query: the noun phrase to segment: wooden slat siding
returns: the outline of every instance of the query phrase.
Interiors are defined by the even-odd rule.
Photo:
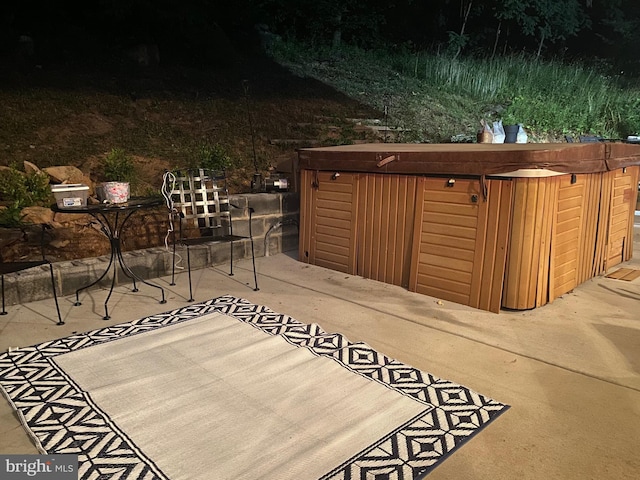
[[[481,194],[478,180],[457,179],[453,187],[446,187],[447,179],[420,179],[417,197],[417,207],[414,240],[414,248],[411,277],[409,289],[416,292],[459,303],[470,305],[471,285],[473,281],[476,247],[479,209],[486,207]],[[470,197],[474,194],[478,196],[478,203],[472,203]]]
[[[374,225],[375,221],[374,217],[375,213],[372,209],[372,205],[376,196],[375,185],[375,178],[371,175],[367,174],[360,177],[360,194],[358,211],[362,214],[358,221],[358,226],[357,245],[358,251],[357,274],[370,279],[372,275],[373,249],[372,240],[374,236]]]
[[[611,217],[609,225],[609,236],[607,258],[607,268],[610,268],[630,258],[632,253],[632,247],[628,244],[632,243],[633,235],[633,220],[637,191],[637,167],[628,167],[625,172],[621,169],[615,171],[613,178],[613,186],[611,200]]]
[[[417,293],[418,284],[424,284],[427,280],[420,277],[417,259],[419,258],[421,242],[426,236],[422,231],[422,212],[424,203],[426,178],[420,177],[417,181],[415,198],[416,206],[416,211],[413,220],[413,236],[411,240],[411,257],[409,281],[408,289]],[[449,274],[449,271],[445,269],[434,269],[434,274],[443,273]],[[446,236],[439,236],[437,238],[444,237]]]
[[[516,178],[513,184],[513,209],[510,230],[509,249],[505,274],[502,303],[503,307],[513,309],[529,309],[546,304],[554,298],[553,292],[556,282],[553,273],[559,254],[575,253],[577,245],[568,245],[556,242],[557,226],[557,218],[561,219],[565,227],[572,224],[579,227],[580,211],[580,202],[566,192],[560,193],[560,186],[563,181],[570,185],[570,176],[540,178]],[[567,208],[558,210],[561,203]],[[564,238],[561,231],[560,241]]]
[[[625,249],[625,261],[630,260],[633,256],[634,220],[637,199],[638,191],[638,185],[640,181],[640,166],[627,167],[627,173],[630,175],[632,188],[632,196],[629,210],[628,223],[628,237],[629,241],[626,242]]]
[[[528,230],[530,241],[526,243],[532,246],[529,260],[526,264],[528,268],[521,271],[527,275],[530,281],[526,282],[526,288],[522,285],[520,290],[527,305],[536,306],[538,288],[545,288],[544,284],[539,285],[538,280],[543,260],[542,253],[545,249],[543,247],[547,243],[542,236],[543,232],[547,232],[548,228],[545,224],[546,215],[548,211],[543,203],[547,195],[547,191],[550,187],[548,179],[538,179],[535,183],[535,197],[528,206],[527,211],[527,218],[534,218],[534,224]],[[534,185],[530,183],[530,187]]]
[[[576,182],[571,184],[571,175],[560,176],[560,184],[558,194],[558,210],[555,216],[555,229],[552,239],[554,245],[553,268],[552,273],[554,280],[554,286],[550,293],[549,302],[571,290],[578,284],[578,266],[581,256],[580,246],[583,223],[583,204],[585,200],[586,175],[576,175]]]
[[[595,259],[596,245],[596,234],[598,226],[599,194],[601,178],[599,174],[584,175],[585,184],[584,197],[581,216],[582,220],[582,234],[579,240],[580,241],[579,250],[580,254],[577,268],[576,283],[580,284],[591,278]]]
[[[590,175],[584,175],[584,184],[582,210],[580,213],[580,221],[582,224],[581,230],[582,234],[578,240],[578,262],[576,268],[576,284],[581,284],[585,279],[585,272],[589,270],[593,259],[593,248],[589,248],[589,242],[592,247],[596,245],[591,238],[591,227],[590,222],[597,210],[594,210],[593,196],[592,193],[593,180]]]
[[[396,236],[398,231],[398,218],[399,200],[398,196],[399,180],[398,176],[387,176],[387,180],[384,191],[387,199],[386,214],[386,230],[384,231],[386,251],[383,282],[391,284],[400,285],[402,280],[396,280],[395,275],[395,267],[396,263],[402,263],[401,257],[398,257],[399,250]]]
[[[555,240],[555,236],[557,232],[557,224],[556,219],[559,209],[559,202],[560,188],[565,179],[562,177],[554,177],[552,180],[554,189],[551,207],[547,212],[549,224],[549,232],[548,241],[550,245],[548,253],[549,257],[546,263],[548,263],[547,278],[546,297],[542,305],[553,301],[554,297],[554,291],[556,287],[556,279],[554,273],[557,262],[557,257],[556,252],[558,249],[558,244]]]
[[[624,191],[630,189],[630,176],[623,173],[619,170],[614,172],[612,193],[611,200],[611,215],[609,225],[609,234],[607,258],[607,264],[609,269],[623,261],[624,254],[623,250],[627,234],[628,210],[629,206],[624,203]]]
[[[373,176],[369,174],[365,174],[360,177],[360,194],[358,200],[358,210],[362,216],[358,219],[357,234],[357,268],[356,273],[366,278],[371,278],[372,272],[372,254],[373,252],[372,239],[374,235],[374,213],[371,207],[376,196],[375,187],[375,182]]]
[[[353,200],[357,195],[357,174],[342,174],[334,180],[331,172],[317,172],[318,188],[311,188],[311,213],[312,223],[310,227],[309,256],[309,263],[347,273],[355,273],[355,221],[357,209],[357,203]],[[314,180],[316,174],[312,172],[308,179],[305,173],[305,181]]]
[[[542,204],[539,205],[541,217],[539,235],[539,256],[537,264],[537,275],[535,281],[536,285],[535,294],[535,306],[545,305],[548,301],[549,295],[549,278],[550,262],[548,261],[551,250],[551,237],[553,229],[552,212],[556,212],[554,207],[557,203],[558,189],[559,181],[557,177],[551,177],[540,183],[544,184],[544,193],[541,197]]]
[[[409,282],[411,258],[411,243],[413,239],[413,218],[415,214],[415,203],[417,178],[414,176],[397,175],[399,176],[384,176],[389,186],[389,203],[390,207],[389,214],[389,223],[390,227],[387,236],[388,253],[384,269],[385,275],[383,281],[396,285],[407,287]]]
[[[606,272],[608,269],[609,233],[612,202],[613,182],[614,172],[607,172],[603,174],[603,179],[601,189],[601,206],[600,213],[599,242],[601,250],[600,249],[599,266],[601,272]]]
[[[511,207],[512,181],[489,180],[487,184],[488,188],[488,196],[486,208],[480,208],[478,216],[478,232],[476,244],[473,277],[471,291],[470,306],[498,313],[501,306],[507,248],[510,227]]]
[[[382,227],[382,220],[386,213],[384,206],[386,202],[384,197],[385,175],[374,175],[376,187],[375,187],[377,195],[374,199],[373,209],[374,217],[374,237],[371,239],[374,247],[374,251],[371,264],[372,270],[372,279],[381,279],[381,260],[384,260],[386,256],[385,246],[383,240],[384,235],[386,232]]]
[[[584,225],[581,243],[582,261],[579,267],[578,276],[578,283],[582,283],[593,276],[594,267],[596,260],[597,233],[599,210],[599,195],[601,178],[600,174],[587,175],[587,184],[585,203],[583,213],[583,219]]]
[[[601,176],[598,219],[598,223],[596,243],[596,249],[594,275],[599,275],[607,271],[608,267],[609,235],[610,222],[613,185],[613,179],[616,172],[603,172]]]
[[[417,178],[412,176],[394,175],[367,174],[361,176],[360,185],[357,243],[358,252],[357,275],[396,285],[407,287],[409,282],[411,255],[411,244],[413,232],[413,217],[415,213],[415,201]]]
[[[493,196],[500,193],[496,191],[492,191],[492,186],[490,182],[486,181],[486,188],[487,196],[478,198],[480,205],[476,207],[476,211],[459,218],[467,221],[465,222],[461,221],[459,222],[463,227],[471,218],[475,224],[476,235],[475,242],[471,257],[473,262],[472,269],[472,276],[469,294],[469,305],[477,308],[480,303],[480,293],[483,287],[482,283],[484,270],[483,265],[487,240],[487,233],[490,207],[493,203],[491,200]],[[482,189],[481,183],[477,188]],[[491,286],[487,285],[490,291]],[[470,205],[475,205],[471,202]]]
[[[546,179],[532,178],[517,178],[514,182],[513,212],[511,230],[503,296],[503,306],[512,309],[526,309],[533,308],[536,304],[537,281],[539,273],[539,258],[541,235],[544,227],[540,223],[544,218],[544,211],[541,207],[545,195]]]
[[[300,191],[300,222],[299,245],[299,253],[298,257],[299,261],[306,263],[310,263],[311,237],[312,224],[316,221],[313,217],[313,190],[311,186],[312,182],[312,171],[308,170],[301,170],[300,175],[301,188]]]
[[[505,282],[503,296],[503,307],[516,309],[518,306],[518,287],[520,279],[520,260],[523,248],[522,241],[524,234],[524,217],[523,212],[528,192],[528,179],[519,179],[514,179],[513,208],[512,206],[513,214],[511,232],[505,277]]]
[[[636,270],[629,268],[622,268],[617,271],[611,274],[606,276],[608,278],[617,279],[630,282],[640,277],[640,270]]]
[[[418,178],[414,176],[401,177],[399,185],[398,201],[399,205],[399,213],[398,217],[400,222],[396,237],[399,253],[394,272],[394,284],[399,281],[401,285],[406,288],[409,286],[409,278],[411,270],[412,254],[412,249],[414,233],[414,224],[417,206],[416,199],[416,194],[418,187]]]

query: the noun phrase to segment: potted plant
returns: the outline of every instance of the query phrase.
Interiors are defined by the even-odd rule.
[[[516,120],[515,116],[510,112],[506,112],[503,117],[503,121],[505,136],[505,143],[516,143],[517,139],[517,135],[519,130],[519,125]]]
[[[127,202],[130,196],[131,187],[131,183],[135,181],[136,174],[135,164],[132,157],[126,153],[123,149],[114,148],[106,155],[103,167],[105,181],[97,186],[97,194],[100,201],[111,203],[122,203]]]

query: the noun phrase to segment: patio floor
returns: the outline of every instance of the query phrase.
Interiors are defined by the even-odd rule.
[[[316,322],[329,332],[340,332],[352,341],[364,341],[381,352],[420,369],[464,385],[513,407],[427,476],[431,479],[635,479],[640,471],[640,457],[636,449],[640,442],[640,277],[630,282],[600,277],[591,279],[552,303],[531,311],[504,311],[494,314],[413,293],[405,289],[296,262],[294,252],[257,259],[260,290],[254,292],[250,260],[238,262],[235,277],[227,276],[225,266],[202,269],[194,272],[196,302],[228,293],[292,316],[306,323]],[[0,318],[0,349],[28,345],[185,306],[188,295],[186,273],[181,273],[176,286],[169,286],[169,278],[157,279],[166,290],[167,304],[159,304],[156,290],[143,285],[133,294],[127,286],[116,287],[110,303],[111,321],[102,320],[105,290],[94,290],[81,294],[82,306],[74,307],[72,295],[60,301],[65,326],[57,326],[51,299],[9,308],[9,315]],[[38,453],[5,401],[0,401],[0,453]],[[619,266],[640,269],[640,243],[636,234],[636,258]]]

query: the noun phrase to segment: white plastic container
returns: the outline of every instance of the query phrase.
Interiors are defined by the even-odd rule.
[[[60,184],[58,185],[52,185],[51,190],[56,200],[57,206],[60,208],[64,208],[86,206],[89,188],[87,185],[81,184]]]

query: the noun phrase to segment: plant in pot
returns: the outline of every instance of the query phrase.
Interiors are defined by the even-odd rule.
[[[237,159],[229,151],[226,147],[218,143],[203,143],[192,149],[188,157],[185,167],[187,171],[196,171],[203,169],[216,176],[227,179],[230,172],[234,172],[238,166]],[[231,181],[238,178],[232,175]]]
[[[126,153],[123,149],[113,148],[106,156],[104,161],[103,168],[105,181],[97,186],[96,191],[98,198],[101,202],[114,203],[122,203],[127,202],[130,196],[131,184],[135,181],[136,175],[136,171],[135,164],[132,157]]]
[[[225,147],[217,143],[213,144],[207,143],[199,145],[191,150],[184,168],[189,171],[196,171],[202,169],[224,173],[235,166],[235,161]]]
[[[503,122],[505,134],[505,143],[516,143],[518,131],[519,131],[519,125],[516,121],[515,116],[508,111],[503,117]]]

